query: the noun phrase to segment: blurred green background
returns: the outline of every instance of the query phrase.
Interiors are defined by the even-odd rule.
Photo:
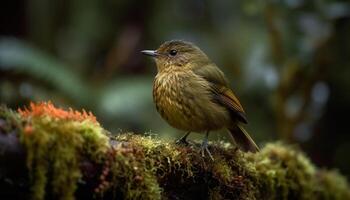
[[[141,134],[145,132],[153,133],[172,140],[182,134],[165,123],[157,113],[152,101],[152,82],[157,70],[153,61],[141,55],[140,50],[157,48],[162,42],[172,39],[182,39],[194,42],[206,52],[209,56],[226,74],[246,110],[249,122],[247,129],[260,145],[270,141],[280,140],[301,146],[315,163],[321,166],[336,168],[350,177],[350,130],[349,126],[350,98],[350,1],[314,0],[276,0],[264,1],[242,0],[237,1],[227,0],[191,0],[146,1],[132,0],[63,0],[59,1],[39,0],[3,0],[0,4],[0,102],[14,109],[27,104],[31,101],[50,101],[62,107],[91,110],[105,128],[114,133],[132,131]],[[225,138],[224,134],[212,134],[212,140]],[[200,138],[204,135],[193,134],[192,138]]]

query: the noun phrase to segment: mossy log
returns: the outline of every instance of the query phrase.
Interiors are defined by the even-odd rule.
[[[350,199],[350,190],[346,179],[336,172],[319,169],[313,165],[305,155],[295,147],[279,143],[266,144],[259,153],[254,154],[241,152],[227,143],[221,142],[215,142],[210,144],[209,148],[214,158],[214,162],[208,157],[202,157],[199,151],[199,145],[194,142],[187,146],[180,146],[149,136],[142,136],[129,133],[113,136],[102,128],[91,113],[64,110],[56,108],[51,103],[31,104],[30,109],[20,110],[16,113],[4,107],[0,107],[0,199],[270,199]]]

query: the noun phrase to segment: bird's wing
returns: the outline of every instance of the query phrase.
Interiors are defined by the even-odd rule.
[[[233,92],[228,86],[228,84],[225,77],[223,73],[218,67],[213,64],[207,66],[199,68],[194,70],[194,73],[202,77],[211,83],[211,87],[213,94],[213,99],[217,102],[225,107],[240,121],[244,123],[247,123],[246,115],[244,110],[241,104]]]
[[[247,123],[246,115],[244,110],[241,104],[235,95],[232,90],[224,86],[215,84],[212,84],[213,91],[214,95],[214,99],[218,101],[221,104],[230,110],[239,120],[240,121],[244,123]]]

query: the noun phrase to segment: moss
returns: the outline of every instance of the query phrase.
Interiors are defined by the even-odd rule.
[[[101,167],[96,174],[98,182],[97,187],[92,188],[97,197],[109,199],[255,199],[350,199],[349,185],[345,178],[334,171],[321,170],[314,166],[309,160],[298,148],[280,143],[269,143],[258,153],[254,154],[241,152],[227,143],[219,142],[210,143],[209,148],[215,160],[213,161],[207,157],[203,158],[199,152],[199,143],[192,142],[187,146],[179,146],[171,142],[163,141],[151,136],[142,136],[129,133],[112,136],[101,127],[91,113],[72,111],[65,111],[46,104],[33,105],[30,108],[20,112],[20,115],[5,108],[0,108],[0,119],[5,120],[5,125],[0,127],[2,132],[18,132],[27,154],[27,165],[30,171],[32,198],[37,199],[51,198],[64,199],[74,199],[78,184],[83,176],[80,166],[82,159],[87,159]]]
[[[198,145],[192,145],[188,147],[180,147],[171,143],[155,139],[149,136],[145,137],[129,134],[124,134],[115,138],[120,142],[128,144],[128,148],[137,149],[133,154],[134,158],[133,163],[139,167],[144,167],[146,172],[158,180],[158,185],[156,181],[152,182],[152,188],[162,188],[162,197],[171,197],[175,191],[177,197],[183,199],[192,199],[191,193],[195,191],[203,184],[199,191],[207,194],[204,198],[213,199],[319,199],[315,196],[325,199],[343,199],[348,187],[347,182],[343,179],[344,184],[342,186],[333,184],[335,190],[339,189],[337,195],[321,192],[321,190],[327,191],[327,187],[319,188],[320,180],[317,176],[318,170],[300,150],[294,147],[280,143],[267,144],[258,154],[245,154],[224,143],[211,143],[210,149],[215,159],[214,163],[208,158],[203,159],[198,152]],[[326,185],[343,177],[332,174],[322,179],[324,183],[321,185]],[[176,186],[168,186],[169,183]],[[183,192],[183,190],[189,191],[189,193]],[[145,164],[140,165],[140,161]],[[147,188],[142,188],[146,192]],[[132,196],[138,198],[141,196]]]
[[[191,157],[193,154],[185,148],[182,149],[172,143],[154,139],[149,136],[144,137],[140,136],[131,135],[127,135],[129,141],[132,141],[131,145],[135,148],[135,147],[140,148],[143,154],[145,165],[146,168],[156,174],[157,176],[162,177],[166,174],[171,173],[176,170],[181,174],[184,178],[193,176],[192,167]],[[118,139],[126,136],[119,136]]]
[[[216,153],[215,160],[213,167],[211,170],[214,174],[214,178],[218,181],[221,196],[223,196],[223,199],[256,199],[256,195],[258,191],[256,184],[255,170],[252,166],[252,162],[247,160],[246,156],[251,154],[246,154],[234,148],[232,148],[230,144],[220,142],[215,144],[213,144],[214,148],[214,152]],[[221,169],[219,171],[219,178],[217,175],[217,169]]]
[[[22,120],[17,112],[15,112],[12,110],[3,105],[1,105],[0,108],[0,131],[3,133],[11,133],[16,129],[22,129]]]
[[[195,144],[187,147],[183,147],[176,145],[172,142],[167,142],[155,139],[149,136],[145,137],[129,134],[117,136],[118,141],[127,142],[134,149],[139,149],[141,157],[137,158],[145,163],[144,167],[156,176],[160,187],[164,189],[162,196],[171,196],[168,191],[174,192],[178,198],[187,199],[198,198],[196,190],[203,193],[198,195],[208,194],[215,194],[220,193],[223,198],[246,197],[246,198],[253,197],[253,192],[248,192],[251,188],[251,184],[244,185],[248,180],[243,180],[242,172],[246,172],[244,163],[247,163],[242,153],[237,151],[229,145],[222,143],[216,144],[212,144],[211,149],[212,154],[216,158],[214,162],[207,158],[204,158],[198,153],[199,145]],[[241,171],[237,171],[238,167]],[[196,184],[200,186],[196,188]],[[233,162],[227,162],[231,160]],[[227,148],[222,148],[224,146]]]
[[[60,199],[74,199],[74,194],[77,188],[77,182],[82,176],[80,169],[81,156],[83,155],[97,162],[101,162],[102,153],[106,153],[109,147],[108,138],[103,132],[103,129],[96,123],[87,119],[82,121],[62,119],[45,114],[41,115],[29,115],[25,117],[26,121],[26,127],[32,127],[23,130],[23,134],[21,136],[21,140],[27,151],[27,165],[31,172],[32,190],[32,199],[44,199],[47,188],[54,195],[60,196]]]
[[[209,194],[209,198],[207,199],[214,200],[219,200],[224,199],[222,195],[221,194],[220,187],[215,187],[211,190],[210,190]]]
[[[113,166],[112,173],[114,177],[114,180],[121,180],[123,177],[123,182],[114,186],[122,186],[122,191],[125,199],[161,199],[162,190],[158,182],[167,174],[171,172],[173,168],[182,169],[178,160],[180,152],[176,150],[174,146],[167,143],[157,142],[149,137],[145,137],[129,134],[124,134],[116,137],[116,141],[123,142],[123,148],[116,148],[116,161]]]
[[[153,172],[147,169],[144,162],[141,162],[144,158],[143,154],[137,148],[133,148],[129,145],[125,144],[123,148],[116,148],[114,151],[114,161],[111,165],[111,186],[113,189],[113,191],[120,191],[124,199],[161,199],[161,189],[158,184],[157,179]]]
[[[318,182],[317,186],[319,186],[316,194],[316,199],[324,200],[329,199],[350,199],[350,186],[346,179],[342,176],[336,171],[334,171],[320,170],[316,175],[317,182]]]
[[[234,178],[233,173],[231,167],[223,160],[215,160],[217,161],[213,164],[212,171],[213,171],[213,175],[219,179],[222,180],[223,183],[227,184],[232,181],[233,176]]]
[[[270,198],[277,199],[312,199],[315,191],[315,179],[314,179],[316,170],[307,157],[295,148],[281,143],[277,143],[273,144],[269,144],[259,153],[251,156],[252,160],[255,164],[256,173],[259,184],[260,191],[266,191],[260,194],[261,196],[266,198],[266,193]]]

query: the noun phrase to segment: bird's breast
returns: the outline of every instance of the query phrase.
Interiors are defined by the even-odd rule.
[[[193,74],[184,72],[174,72],[170,73],[158,73],[154,81],[153,90],[153,97],[157,110],[164,119],[171,125],[176,128],[188,131],[200,131],[211,130],[221,128],[226,121],[228,115],[225,110],[211,101],[211,96],[208,83],[199,77]]]
[[[183,129],[184,123],[190,120],[191,116],[190,108],[189,107],[189,103],[184,94],[184,88],[186,84],[184,80],[185,76],[176,73],[167,75],[158,74],[154,82],[153,91],[153,97],[157,110],[165,120],[173,126],[177,128]]]

